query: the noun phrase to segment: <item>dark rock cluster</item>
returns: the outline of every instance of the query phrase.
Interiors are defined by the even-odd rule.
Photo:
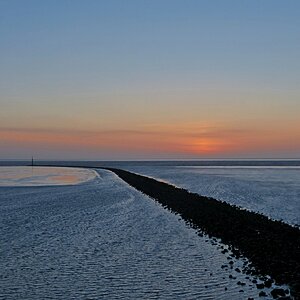
[[[180,188],[143,176],[119,169],[105,168],[113,172],[130,185],[159,202],[164,207],[180,215],[189,224],[198,229],[210,237],[214,237],[218,238],[225,244],[229,245],[229,249],[237,259],[242,255],[249,259],[250,263],[241,270],[247,274],[262,276],[270,275],[275,280],[277,284],[288,284],[291,288],[291,295],[296,299],[300,299],[300,230],[282,222],[272,220],[261,214],[248,211],[221,201],[212,198],[204,197]],[[276,299],[291,299],[283,289],[274,288],[270,294]],[[257,288],[271,287],[274,282],[270,279],[265,279],[263,283],[257,284]],[[258,294],[262,297],[266,296],[264,290]]]

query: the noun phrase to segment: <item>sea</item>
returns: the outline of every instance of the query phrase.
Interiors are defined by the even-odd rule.
[[[222,251],[228,247],[218,240],[204,235],[184,222],[180,217],[165,209],[153,200],[128,185],[114,174],[100,167],[120,168],[147,176],[208,196],[237,205],[244,209],[259,212],[273,219],[280,220],[294,226],[300,226],[300,160],[255,161],[126,161],[117,162],[101,161],[38,161],[40,165],[86,166],[90,170],[29,166],[29,161],[0,161],[0,299],[240,299],[257,298],[260,291],[252,281],[261,279],[235,270],[241,269],[247,258],[232,259],[235,265],[228,265],[230,251]],[[263,288],[267,299],[272,299],[271,289]]]

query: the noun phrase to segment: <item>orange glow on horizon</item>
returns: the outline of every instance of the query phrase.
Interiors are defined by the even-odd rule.
[[[85,131],[51,130],[25,129],[0,129],[0,140],[2,145],[13,148],[21,147],[29,145],[33,149],[59,149],[67,151],[73,151],[73,149],[84,149],[92,151],[112,151],[115,153],[143,153],[147,155],[173,154],[196,157],[206,156],[205,157],[215,156],[232,155],[255,152],[266,152],[274,149],[278,149],[283,151],[300,149],[300,136],[295,126],[288,130],[289,134],[282,134],[278,128],[273,131],[248,129],[240,130],[233,129],[228,126],[214,126],[206,124],[201,126],[196,124],[180,124],[178,125],[172,124],[170,125],[152,126],[152,131],[148,129],[143,128],[139,130],[113,130]],[[286,128],[281,130],[287,132]]]

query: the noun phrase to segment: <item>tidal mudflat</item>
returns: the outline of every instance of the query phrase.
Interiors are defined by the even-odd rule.
[[[258,298],[259,293],[265,293],[267,299],[272,297],[270,288],[265,286],[259,291],[256,284],[263,284],[259,277],[240,272],[247,258],[235,258],[231,250],[217,239],[212,239],[207,236],[199,236],[197,230],[189,227],[181,217],[172,213],[145,195],[131,187],[111,172],[104,170],[97,170],[99,176],[77,185],[30,187],[0,187],[0,223],[1,239],[0,278],[1,284],[0,299],[227,299],[239,299]]]

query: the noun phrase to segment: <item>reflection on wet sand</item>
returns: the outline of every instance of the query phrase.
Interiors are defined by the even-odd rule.
[[[57,185],[69,185],[78,184],[92,179],[96,177],[96,173],[92,170],[88,169],[71,168],[51,167],[0,167],[0,186],[34,186]]]

